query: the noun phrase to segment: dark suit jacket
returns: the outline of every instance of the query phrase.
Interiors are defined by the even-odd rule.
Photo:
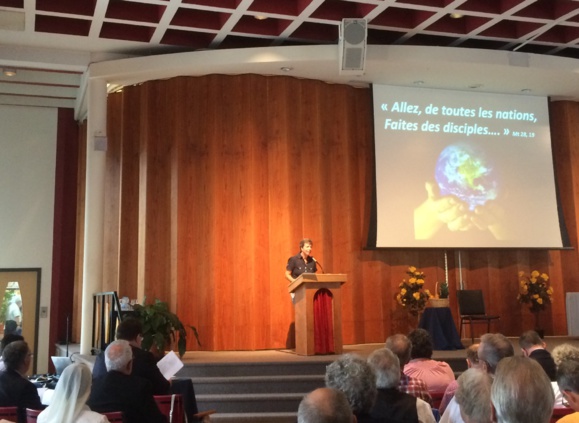
[[[543,349],[538,349],[531,352],[529,356],[532,359],[536,360],[546,372],[548,376],[551,381],[556,381],[556,366],[554,361],[551,355],[547,350]]]
[[[401,392],[396,388],[387,389],[383,388],[379,388],[375,404],[370,415],[378,421],[382,421],[390,423],[419,423],[416,404],[417,399],[411,395]]]
[[[133,375],[128,375],[115,371],[110,371],[103,376],[94,380],[90,396],[87,402],[91,410],[99,413],[117,411],[122,411],[124,416],[125,423],[167,423],[166,417],[161,413],[154,400],[151,383],[147,380]]]
[[[18,423],[26,423],[26,418],[25,409],[28,408],[40,410],[44,408],[39,397],[36,386],[17,372],[9,369],[0,372],[0,407],[13,406],[18,406]]]
[[[133,346],[131,346],[133,354],[133,366],[132,375],[147,379],[152,383],[154,395],[165,395],[170,393],[170,383],[161,373],[157,366],[153,354],[149,352]],[[104,352],[103,352],[97,356],[93,369],[93,379],[99,378],[107,373],[104,356]]]

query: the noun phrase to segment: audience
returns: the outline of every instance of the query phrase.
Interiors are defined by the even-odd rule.
[[[105,362],[107,373],[93,381],[93,388],[88,401],[89,408],[100,413],[118,411],[122,411],[126,423],[166,423],[167,419],[159,410],[153,397],[151,381],[131,374],[133,359],[131,345],[126,340],[116,340],[109,345],[105,351]]]
[[[528,357],[538,362],[544,370],[551,381],[556,381],[556,366],[552,356],[546,349],[546,345],[539,335],[536,331],[531,330],[523,333],[519,339],[519,345],[522,351],[523,355]]]
[[[441,415],[443,414],[450,401],[452,400],[458,387],[458,381],[456,380],[450,383],[445,391],[439,407],[439,411]],[[467,368],[474,368],[478,367],[479,363],[478,358],[478,346],[480,344],[476,343],[469,346],[466,350],[466,356]]]
[[[479,363],[478,365],[480,369],[492,375],[494,374],[498,364],[504,358],[514,356],[514,349],[510,341],[504,335],[497,333],[487,333],[482,336],[477,352]],[[440,423],[463,423],[459,405],[455,398],[452,398],[441,418]]]
[[[579,422],[579,361],[575,359],[570,359],[561,362],[557,369],[556,378],[560,390],[566,399],[569,405],[575,412],[560,419],[558,422],[565,423],[574,423]]]
[[[407,376],[418,378],[425,382],[430,393],[444,393],[449,383],[455,380],[454,372],[446,362],[437,361],[431,359],[433,352],[433,343],[429,333],[423,329],[414,329],[408,336],[412,344],[411,353],[411,359],[409,363],[405,365],[404,372]]]
[[[347,354],[342,356],[326,367],[325,382],[327,387],[339,390],[345,394],[356,418],[358,423],[366,423],[379,422],[370,416],[370,412],[375,402],[377,394],[376,381],[376,374],[369,364],[363,359],[355,355]]]
[[[465,423],[492,423],[491,393],[492,379],[490,375],[481,369],[472,366],[458,377],[458,386],[454,397],[460,408],[460,413],[462,418]]]
[[[327,388],[319,388],[304,397],[301,402],[298,409],[298,423],[355,423],[356,419],[352,412],[352,410],[344,393],[335,389]]]
[[[427,387],[423,380],[406,375],[403,371],[405,366],[411,359],[411,351],[412,345],[408,337],[402,334],[396,334],[387,338],[384,346],[398,356],[401,374],[399,388],[400,391],[421,399],[432,405],[432,399]]]
[[[553,412],[554,397],[550,381],[546,374],[535,360],[530,360],[526,357],[517,356],[505,358],[499,362],[495,372],[494,381],[491,390],[491,397],[497,423],[549,423]]]
[[[561,365],[561,363],[567,360],[572,360],[579,361],[579,347],[568,343],[564,343],[559,345],[555,347],[551,353],[557,368]],[[565,400],[557,382],[552,382],[553,389],[555,396],[555,407],[566,407]]]
[[[26,374],[30,367],[32,359],[32,354],[26,341],[14,341],[6,346],[2,353],[2,358],[6,368],[4,371],[0,372],[0,407],[14,406],[18,407],[18,423],[26,423],[26,408],[36,409],[39,410],[44,408],[39,397],[36,386],[27,379]]]
[[[164,395],[170,393],[170,383],[161,373],[157,366],[156,361],[152,353],[146,351],[141,348],[142,336],[142,324],[138,319],[131,317],[127,317],[117,326],[116,337],[119,340],[126,340],[131,346],[133,357],[132,375],[141,377],[147,379],[152,383],[154,395]],[[93,369],[93,378],[97,378],[103,376],[107,371],[105,364],[104,352],[97,356]]]
[[[86,404],[91,390],[92,378],[91,371],[86,365],[79,363],[73,363],[64,369],[57,384],[49,406],[38,415],[38,423],[108,423],[108,419],[104,416],[90,410]]]
[[[371,411],[371,417],[379,421],[386,421],[390,423],[409,423],[413,422],[428,423],[435,423],[434,415],[429,404],[423,400],[402,392],[398,388],[400,380],[400,366],[398,358],[393,352],[386,348],[382,348],[373,352],[368,358],[368,362],[372,367],[376,373],[377,379],[376,383],[378,392],[375,404]]]

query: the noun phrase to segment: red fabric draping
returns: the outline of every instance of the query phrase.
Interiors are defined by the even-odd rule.
[[[326,289],[321,289],[314,295],[314,338],[315,354],[327,354],[334,353],[333,319],[332,306],[333,297],[330,291]]]

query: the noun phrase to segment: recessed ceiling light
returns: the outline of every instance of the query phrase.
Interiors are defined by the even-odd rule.
[[[456,13],[450,13],[449,16],[450,18],[455,19],[459,19],[463,17],[464,15],[454,12]]]
[[[281,67],[280,69],[284,72],[289,72],[293,70],[293,67]]]
[[[418,81],[414,81],[413,84],[416,85],[423,85],[424,83],[424,81],[420,80],[416,80]]]
[[[261,21],[261,20],[265,20],[269,18],[268,17],[263,15],[255,15],[254,18]]]
[[[3,74],[8,77],[12,77],[16,76],[17,72],[16,69],[12,68],[4,68],[3,70]]]

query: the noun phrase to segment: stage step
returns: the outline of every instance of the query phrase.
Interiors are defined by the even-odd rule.
[[[211,423],[295,423],[297,419],[297,412],[292,413],[253,413],[239,414],[233,413],[213,414],[211,417]]]
[[[306,393],[324,385],[324,374],[317,375],[293,375],[287,376],[283,375],[277,376],[254,376],[234,377],[192,378],[196,395],[222,395],[235,394],[241,392],[250,392],[258,394],[265,394],[274,392],[279,393]]]

